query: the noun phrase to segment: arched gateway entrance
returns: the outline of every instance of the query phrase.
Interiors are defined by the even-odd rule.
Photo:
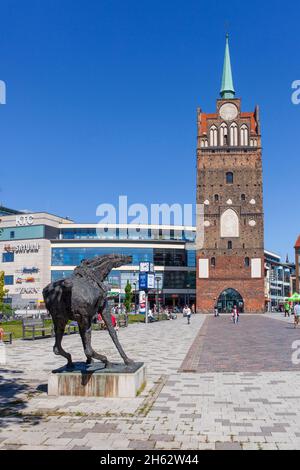
[[[242,297],[239,292],[234,289],[230,288],[224,290],[220,295],[217,302],[218,310],[221,313],[231,313],[232,309],[235,305],[239,308],[239,312],[243,312],[244,310],[244,302]]]

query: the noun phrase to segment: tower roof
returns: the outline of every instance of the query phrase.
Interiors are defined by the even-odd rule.
[[[220,94],[222,98],[234,99],[235,93],[233,82],[231,66],[230,54],[229,47],[229,36],[230,35],[226,34],[226,39],[225,52],[223,69],[222,82]]]

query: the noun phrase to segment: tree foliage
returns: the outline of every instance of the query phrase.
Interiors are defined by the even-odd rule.
[[[125,287],[125,298],[124,303],[126,310],[127,313],[130,312],[131,308],[132,300],[133,296],[132,287],[128,280],[127,279],[127,283]]]
[[[3,313],[9,313],[11,310],[10,306],[4,303],[4,299],[7,293],[9,292],[8,289],[5,289],[5,285],[4,278],[5,275],[3,271],[0,271],[0,312]]]

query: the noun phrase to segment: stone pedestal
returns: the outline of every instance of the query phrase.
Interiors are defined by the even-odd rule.
[[[112,364],[105,368],[103,364],[99,363],[94,363],[90,365],[83,363],[75,363],[71,370],[65,367],[52,371],[48,380],[48,395],[53,396],[82,396],[91,397],[89,396],[123,398],[136,397],[146,384],[146,368],[144,363],[134,363],[128,366],[121,364]]]

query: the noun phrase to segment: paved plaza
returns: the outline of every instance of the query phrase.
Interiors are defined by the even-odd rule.
[[[52,355],[53,338],[31,341],[16,341],[7,347],[7,364],[0,369],[0,449],[186,449],[300,449],[300,367],[292,362],[293,342],[300,339],[300,330],[294,330],[291,319],[273,314],[263,316],[241,315],[239,325],[234,325],[229,316],[219,317],[194,315],[189,326],[184,318],[151,324],[135,324],[119,331],[120,340],[129,356],[146,363],[148,372],[148,385],[136,399],[115,399],[47,396],[47,378],[51,370],[64,364],[64,359]],[[119,361],[118,355],[106,331],[94,331],[93,342],[96,350],[106,352],[112,361]],[[64,349],[72,352],[75,360],[83,360],[83,353],[79,335],[64,337]]]

